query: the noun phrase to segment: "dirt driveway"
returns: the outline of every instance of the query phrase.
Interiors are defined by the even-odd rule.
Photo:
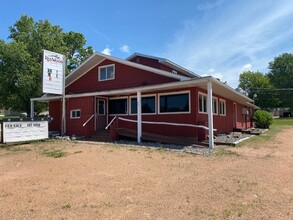
[[[279,133],[272,141],[235,148],[229,148],[215,155],[207,157],[161,150],[140,149],[131,147],[119,147],[113,144],[93,145],[69,142],[54,141],[17,146],[8,149],[0,149],[0,219],[177,219],[293,219],[293,127]],[[64,157],[56,158],[45,156],[53,150],[59,149],[67,153]]]

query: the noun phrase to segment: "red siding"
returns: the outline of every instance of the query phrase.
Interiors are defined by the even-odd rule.
[[[159,62],[157,59],[153,59],[139,56],[137,56],[132,59],[129,61],[133,62],[148,66],[159,69],[172,73],[173,72],[171,71],[175,69],[173,69],[167,66],[160,63]],[[181,72],[176,70],[178,75],[179,75],[185,76],[190,77]]]
[[[94,97],[85,97],[83,98],[78,98],[68,99],[66,102],[66,132],[67,135],[89,136],[94,133],[94,118],[91,120],[89,122],[84,128],[83,125],[94,113]],[[70,110],[80,109],[81,111],[81,117],[78,119],[70,119]]]
[[[49,114],[53,119],[49,124],[49,130],[52,131],[61,131],[61,124],[62,106],[62,102],[61,100],[59,101],[50,101],[49,104]]]
[[[118,63],[112,61],[106,60],[100,64],[95,67],[79,79],[70,85],[66,89],[66,93],[77,93],[90,92],[120,89],[135,87],[149,85],[165,83],[171,82],[178,81],[178,80],[156,74],[149,72]],[[103,81],[98,81],[98,66],[110,65],[108,64],[115,64],[115,79],[111,80]]]

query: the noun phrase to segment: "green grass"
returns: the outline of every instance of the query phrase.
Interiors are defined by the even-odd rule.
[[[274,119],[273,122],[272,126],[293,126],[293,119],[289,118],[291,119],[283,118],[279,118],[281,119]]]
[[[60,150],[44,150],[43,153],[45,155],[48,157],[58,158],[66,156],[66,152],[64,152]]]
[[[244,141],[237,145],[237,147],[241,147],[241,146],[249,144],[253,146],[255,146],[254,144],[262,143],[265,142],[273,140],[277,133],[279,133],[282,129],[286,129],[289,126],[293,126],[293,119],[285,119],[281,118],[283,119],[274,119],[272,124],[268,130],[264,133],[260,135],[253,137],[245,141]]]

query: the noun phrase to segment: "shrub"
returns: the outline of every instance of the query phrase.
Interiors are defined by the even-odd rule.
[[[256,124],[256,127],[261,128],[269,128],[269,127],[272,123],[273,122],[273,118],[271,114],[268,112],[264,110],[257,110],[254,114],[253,118],[253,122],[254,120]]]

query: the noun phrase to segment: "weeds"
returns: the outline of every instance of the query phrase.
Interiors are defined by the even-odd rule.
[[[54,150],[48,151],[50,150],[44,150],[43,153],[45,155],[48,157],[58,158],[66,156],[66,152],[64,152],[60,150]]]
[[[215,155],[220,157],[225,156],[240,156],[239,154],[233,151],[222,148],[220,148],[216,150]]]
[[[60,208],[65,209],[70,209],[71,207],[72,206],[68,203],[64,205]]]

